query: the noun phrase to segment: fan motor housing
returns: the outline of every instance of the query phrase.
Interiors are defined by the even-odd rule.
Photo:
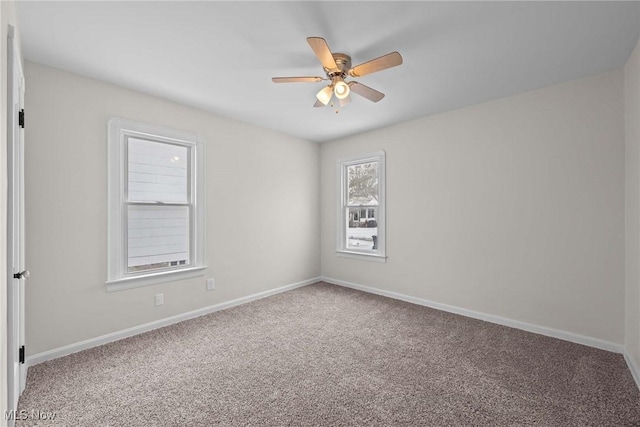
[[[333,70],[323,67],[325,72],[330,79],[332,79],[335,77],[340,77],[344,78],[347,74],[351,67],[351,56],[341,53],[333,53],[332,55],[338,67],[338,71]]]

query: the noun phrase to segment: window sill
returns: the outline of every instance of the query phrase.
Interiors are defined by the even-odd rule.
[[[204,272],[207,268],[207,266],[199,266],[178,270],[162,272],[114,280],[108,281],[106,283],[106,288],[107,292],[111,292],[147,286],[156,284],[182,280],[195,277],[204,276]]]
[[[358,252],[342,250],[337,250],[335,255],[341,257],[364,260],[368,261],[386,263],[386,256],[378,254],[370,253]]]

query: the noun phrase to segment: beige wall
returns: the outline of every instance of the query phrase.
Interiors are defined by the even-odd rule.
[[[628,353],[636,365],[640,366],[640,117],[640,43],[628,61],[624,69],[625,115],[625,131],[626,163],[625,167],[626,197],[626,317],[625,343]]]
[[[323,276],[390,291],[620,344],[624,342],[624,178],[623,71],[616,71],[470,107],[323,144],[321,148],[321,218],[322,224],[321,263]],[[370,152],[383,149],[387,155],[387,264],[335,257],[336,158]]]
[[[26,332],[28,356],[148,322],[319,276],[319,181],[319,145],[251,125],[228,119],[34,63],[26,62],[26,183],[27,263],[31,273],[27,290]],[[216,291],[206,292],[204,277],[106,294],[104,282],[107,277],[107,121],[114,116],[200,133],[206,141],[207,263],[209,268],[205,277],[216,277]],[[154,307],[155,293],[164,293],[164,306]]]

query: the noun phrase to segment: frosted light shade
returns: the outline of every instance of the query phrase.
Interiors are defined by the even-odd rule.
[[[322,104],[327,105],[329,102],[333,93],[332,87],[328,86],[327,86],[317,93],[316,97]]]
[[[334,91],[335,94],[338,99],[343,99],[349,96],[350,90],[349,86],[343,81],[339,81],[335,84]]]

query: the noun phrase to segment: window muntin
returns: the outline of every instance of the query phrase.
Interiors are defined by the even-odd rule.
[[[338,160],[339,186],[338,192],[340,196],[338,220],[338,233],[337,252],[343,253],[381,257],[385,257],[384,238],[384,151],[370,155],[346,159]]]
[[[109,124],[109,274],[107,282],[107,290],[123,289],[202,275],[205,269],[204,262],[204,147],[198,135],[120,119],[112,119]]]

